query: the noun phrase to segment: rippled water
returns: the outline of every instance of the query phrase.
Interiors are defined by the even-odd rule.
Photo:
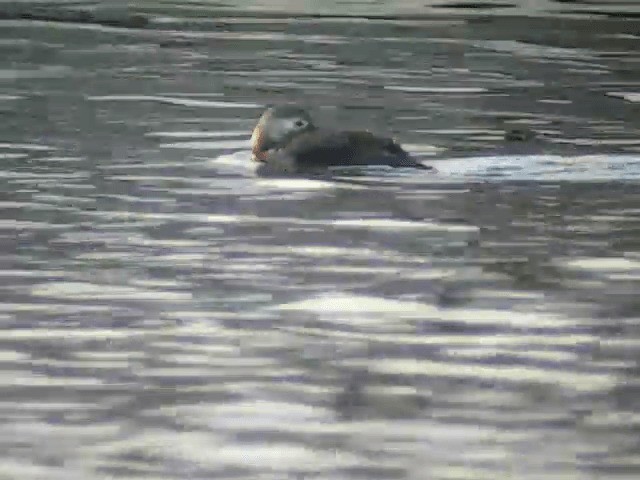
[[[479,16],[456,8],[457,15],[370,20],[266,15],[243,9],[238,16],[197,16],[199,5],[147,4],[151,24],[141,29],[22,19],[0,20],[1,220],[0,446],[6,478],[37,479],[169,478],[372,479],[599,479],[638,478],[640,311],[640,115],[639,36],[634,18],[563,16],[559,17]],[[312,107],[319,122],[362,127],[393,134],[438,173],[391,171],[338,172],[322,179],[259,178],[248,160],[248,133],[265,104],[296,100]],[[505,131],[534,132],[533,140],[505,142]],[[564,3],[538,3],[554,14]],[[358,14],[364,4],[340,8]],[[597,8],[577,3],[573,10]]]

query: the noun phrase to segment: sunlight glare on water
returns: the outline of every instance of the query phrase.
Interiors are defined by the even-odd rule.
[[[1,221],[0,248],[0,444],[7,479],[378,479],[441,480],[636,479],[640,473],[637,450],[640,283],[639,203],[640,143],[637,8],[628,2],[379,2],[265,2],[261,0],[227,5],[216,2],[138,2],[128,6],[69,2],[53,7],[28,1],[0,3]],[[320,176],[262,176],[250,154],[250,135],[265,105],[295,102],[307,106],[320,126],[366,129],[393,137],[433,172],[390,168],[334,169]]]

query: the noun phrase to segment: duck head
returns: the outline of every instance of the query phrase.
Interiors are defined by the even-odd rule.
[[[252,153],[252,159],[256,161],[266,162],[269,151],[281,148],[298,135],[315,129],[312,119],[307,111],[299,107],[295,106],[286,105],[268,108],[262,115],[253,131],[251,139]]]

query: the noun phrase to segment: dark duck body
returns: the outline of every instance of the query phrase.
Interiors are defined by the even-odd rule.
[[[314,124],[310,116],[304,109],[294,106],[269,107],[260,118],[251,138],[253,159],[261,163],[271,172],[299,173],[316,171],[334,167],[342,167],[376,165],[383,165],[400,168],[413,168],[427,170],[432,169],[416,161],[397,143],[391,138],[381,137],[367,131],[338,131],[318,128]]]

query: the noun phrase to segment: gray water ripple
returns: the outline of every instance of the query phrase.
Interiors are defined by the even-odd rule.
[[[638,315],[638,161],[634,23],[621,19],[467,17],[470,8],[411,4],[321,7],[373,14],[415,8],[437,13],[456,11],[455,17],[386,19],[266,17],[254,10],[229,16],[216,6],[170,3],[135,5],[151,15],[149,28],[139,29],[20,20],[2,21],[0,115],[6,130],[0,144],[1,220],[0,385],[0,440],[7,476],[25,478],[372,478],[445,479],[636,478]],[[322,125],[364,128],[391,134],[437,173],[367,169],[357,172],[336,171],[325,179],[259,178],[249,157],[249,135],[263,105],[290,101],[307,104]],[[505,142],[505,131],[532,130],[533,141]],[[544,1],[533,8],[556,12],[567,6]],[[259,2],[253,6],[273,11],[285,4]],[[573,5],[576,10],[618,8]],[[522,13],[524,5],[499,10]]]

